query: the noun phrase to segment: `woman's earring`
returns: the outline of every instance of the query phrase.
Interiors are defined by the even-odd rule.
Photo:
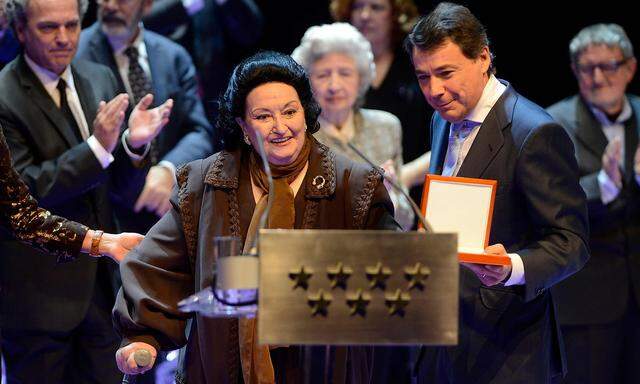
[[[245,132],[244,137],[244,141],[247,145],[251,146],[251,143],[249,139],[249,137]]]

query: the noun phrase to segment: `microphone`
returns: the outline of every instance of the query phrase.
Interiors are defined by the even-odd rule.
[[[139,368],[147,367],[151,365],[152,359],[152,355],[148,350],[144,349],[139,349],[134,352],[134,360]],[[129,374],[125,374],[121,384],[134,384],[136,381],[136,375]]]
[[[270,210],[271,210],[274,198],[274,184],[270,167],[266,154],[266,150],[264,146],[263,139],[259,132],[256,131],[258,152],[262,161],[263,169],[267,177],[268,185],[269,188],[267,205],[260,218],[259,224],[256,230],[256,235],[253,240],[251,251],[253,253],[257,253],[257,244],[260,230],[266,228],[267,221]]]
[[[395,189],[400,192],[403,197],[408,201],[413,211],[419,220],[426,232],[431,233],[435,232],[431,226],[424,217],[421,211],[413,200],[404,190],[400,185],[389,177],[383,172],[382,174],[384,179]],[[347,141],[347,145],[362,159],[371,166],[375,168],[379,168],[379,166],[375,164],[356,147],[351,143]]]

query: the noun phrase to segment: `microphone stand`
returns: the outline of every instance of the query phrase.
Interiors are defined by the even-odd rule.
[[[413,200],[404,190],[400,185],[389,177],[383,172],[382,174],[384,179],[398,191],[401,193],[401,194],[410,204],[414,213],[415,213],[426,232],[433,233],[433,229],[423,215],[421,211]],[[367,163],[371,166],[375,168],[379,168],[379,166],[375,164],[367,157],[356,147],[352,143],[348,142],[347,145],[361,158]]]
[[[434,233],[433,229],[424,216],[411,197],[405,192],[403,188],[394,181],[383,172],[383,178],[391,184],[396,190],[400,192],[405,199],[409,202],[414,212],[420,221],[427,233]],[[412,372],[412,377],[417,377],[419,366],[426,352],[425,346],[421,346],[418,356],[413,365]],[[347,145],[361,158],[374,168],[379,168],[349,141]]]

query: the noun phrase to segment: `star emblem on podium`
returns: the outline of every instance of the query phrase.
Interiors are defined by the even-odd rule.
[[[289,273],[289,278],[294,281],[293,289],[300,287],[306,290],[308,287],[308,283],[310,279],[313,275],[313,271],[309,268],[308,268],[303,265],[298,268],[290,270]]]
[[[408,288],[410,290],[417,287],[420,291],[424,289],[425,280],[430,276],[431,272],[428,267],[423,265],[418,261],[414,266],[409,267],[405,267],[404,271],[405,273],[405,278],[409,281]]]
[[[345,266],[342,262],[338,262],[336,266],[327,268],[327,275],[331,283],[331,288],[340,287],[346,289],[348,278],[353,274],[353,270],[351,267]]]
[[[394,293],[385,295],[385,304],[389,309],[389,315],[398,315],[403,317],[405,313],[405,309],[408,305],[411,299],[409,293],[406,293],[399,289],[397,289]]]
[[[347,295],[347,303],[350,308],[350,313],[352,316],[358,314],[364,317],[366,314],[366,309],[370,302],[371,298],[369,294],[365,293],[362,289],[358,289],[356,293],[351,295]]]
[[[326,293],[321,289],[315,294],[310,294],[307,296],[308,304],[311,308],[311,313],[313,317],[319,314],[327,317],[328,307],[333,299],[330,293]]]
[[[392,272],[390,268],[385,266],[379,261],[374,267],[368,266],[365,269],[367,278],[370,282],[370,288],[374,289],[377,287],[384,289],[386,286],[386,280],[391,276]]]

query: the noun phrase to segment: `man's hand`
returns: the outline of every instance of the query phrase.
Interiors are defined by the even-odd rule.
[[[161,217],[170,209],[170,198],[175,182],[174,177],[169,169],[158,165],[151,167],[147,175],[144,187],[139,197],[134,206],[134,211],[137,213],[143,208],[154,212]]]
[[[117,144],[120,131],[125,115],[129,100],[127,94],[120,94],[107,103],[100,101],[98,108],[93,124],[93,135],[107,152],[111,153]]]
[[[610,179],[611,179],[618,188],[621,188],[622,184],[622,176],[620,168],[620,164],[622,163],[622,144],[620,139],[617,138],[609,142],[602,157],[602,168]],[[636,159],[639,157],[636,151]],[[636,160],[635,164],[637,164]]]
[[[127,139],[130,146],[135,149],[139,148],[151,142],[159,133],[164,126],[168,123],[170,114],[173,104],[173,100],[169,99],[159,106],[152,109],[148,109],[153,101],[153,95],[147,94],[140,100],[130,115],[128,123],[129,135]]]
[[[483,285],[488,286],[493,286],[504,282],[510,277],[512,268],[511,265],[504,266],[500,265],[485,265],[481,264],[461,263],[474,272]],[[494,244],[485,248],[485,253],[496,255],[507,255],[506,250],[502,244]]]
[[[143,342],[135,342],[119,349],[118,350],[115,356],[117,365],[120,371],[126,374],[135,375],[143,373],[152,368],[155,362],[157,355],[156,349],[152,346]],[[152,357],[151,362],[149,365],[142,367],[138,366],[134,358],[134,353],[139,350],[146,350],[150,352]]]
[[[122,261],[126,255],[144,239],[144,236],[137,233],[125,233],[115,234],[104,233],[100,242],[99,251],[101,255],[109,257],[118,263]]]

